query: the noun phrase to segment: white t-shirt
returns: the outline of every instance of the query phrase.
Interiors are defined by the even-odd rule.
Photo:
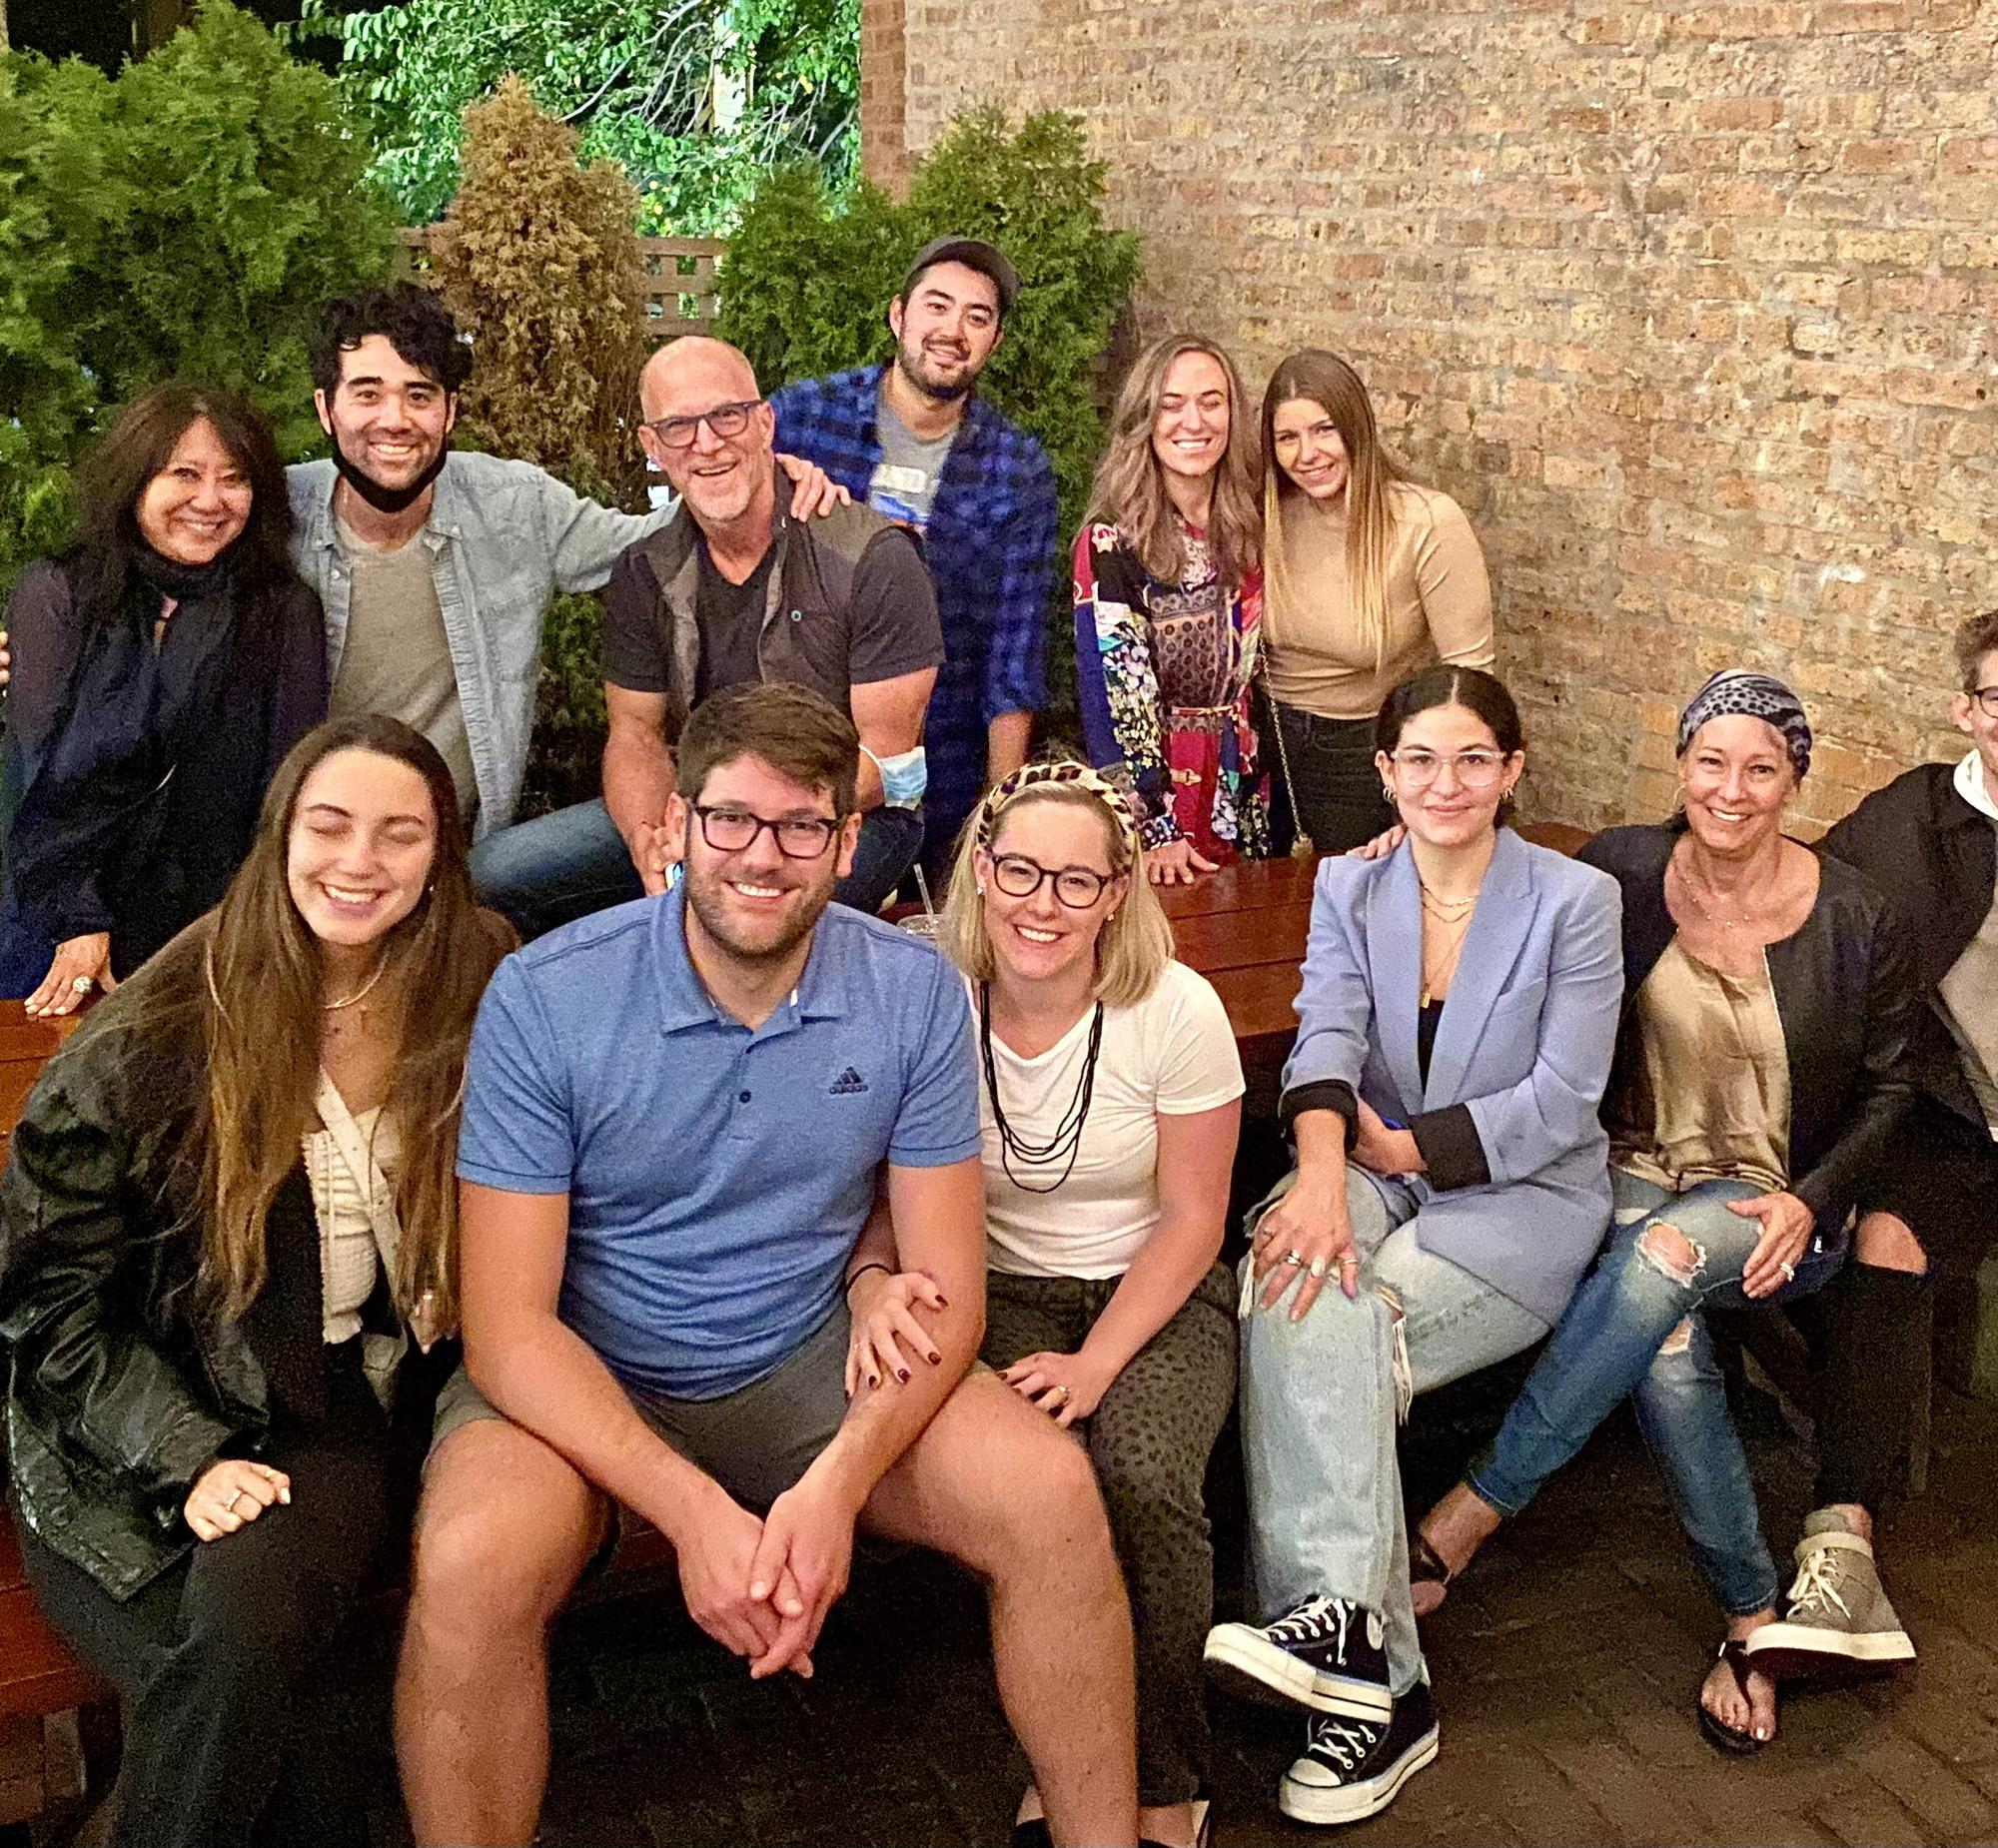
[[[1001,1141],[981,1068],[980,1111],[986,1191],[989,1266],[998,1274],[1099,1279],[1123,1274],[1158,1222],[1157,1116],[1197,1114],[1242,1096],[1245,1086],[1235,1038],[1221,1001],[1206,978],[1176,961],[1169,963],[1149,997],[1133,1007],[1106,1010],[1092,1099],[1073,1169],[1063,1184],[1044,1194],[1017,1187],[1004,1170]],[[1051,1048],[1034,1059],[1021,1058],[994,1034],[991,1047],[1002,1106],[1017,1138],[1040,1146],[1051,1140],[1076,1098],[1088,1051],[1093,1007]],[[1046,1187],[1061,1174],[1063,1162],[1036,1167],[1011,1157],[1013,1171],[1034,1186]]]

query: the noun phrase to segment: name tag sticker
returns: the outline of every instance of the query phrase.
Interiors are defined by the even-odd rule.
[[[926,491],[930,478],[926,470],[883,462],[874,470],[873,484],[878,490],[919,495]]]

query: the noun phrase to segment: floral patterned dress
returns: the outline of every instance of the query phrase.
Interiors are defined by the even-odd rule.
[[[1233,592],[1219,579],[1202,531],[1182,524],[1185,569],[1178,583],[1163,582],[1147,573],[1127,535],[1110,523],[1095,523],[1078,533],[1073,556],[1073,592],[1079,691],[1086,746],[1092,764],[1127,779],[1144,808],[1143,841],[1149,849],[1184,838],[1203,856],[1221,863],[1268,852],[1268,786],[1259,766],[1250,697],[1263,604],[1261,574],[1254,572]]]

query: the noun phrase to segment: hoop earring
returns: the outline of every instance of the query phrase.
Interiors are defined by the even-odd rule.
[[[1382,786],[1382,794],[1384,801],[1392,806],[1396,800],[1395,792],[1390,785],[1384,782]]]

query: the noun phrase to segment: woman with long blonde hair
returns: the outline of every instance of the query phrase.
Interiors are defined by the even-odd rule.
[[[487,979],[512,940],[504,921],[476,906],[450,773],[435,746],[397,719],[369,715],[319,725],[289,753],[271,784],[251,851],[219,906],[190,925],[100,1006],[47,1068],[28,1101],[0,1187],[0,1337],[9,1345],[8,1461],[26,1565],[45,1614],[120,1695],[125,1731],[114,1834],[122,1844],[227,1844],[257,1839],[367,1840],[365,1804],[330,1774],[325,1726],[304,1716],[335,1638],[359,1596],[404,1553],[435,1379],[419,1357],[456,1328],[457,1132],[470,1030]]]
[[[1262,528],[1254,436],[1239,375],[1225,351],[1199,336],[1175,334],[1141,353],[1122,389],[1088,510],[1073,549],[1073,579],[1079,691],[1088,756],[1132,789],[1144,811],[1140,830],[1154,882],[1188,881],[1238,856],[1259,857],[1267,851],[1267,801],[1250,704],[1262,607]]]
[[[1280,768],[1296,829],[1321,851],[1343,852],[1382,833],[1395,819],[1373,765],[1375,717],[1392,688],[1436,663],[1490,670],[1495,660],[1490,584],[1481,548],[1460,505],[1446,493],[1418,483],[1382,445],[1365,385],[1351,366],[1330,353],[1308,349],[1283,360],[1268,383],[1263,408],[1267,686],[1275,709]]]
[[[1084,764],[1058,761],[1027,765],[996,785],[965,829],[939,939],[967,983],[981,1052],[980,1106],[988,1238],[987,1319],[981,1359],[1090,1451],[1132,1598],[1137,1649],[1140,1838],[1170,1848],[1200,1848],[1208,1839],[1209,1738],[1200,1656],[1213,1605],[1213,1560],[1202,1491],[1208,1459],[1234,1398],[1235,1284],[1219,1260],[1245,1084],[1231,1026],[1212,985],[1174,958],[1171,930],[1145,874],[1136,818],[1123,791]],[[849,1387],[901,1378],[936,1355],[917,1318],[941,1302],[933,1281],[895,1270],[892,1231],[877,1214],[849,1262]],[[1013,1834],[1014,1848],[1044,1848],[1050,1839],[1037,1791],[1028,1791]]]

